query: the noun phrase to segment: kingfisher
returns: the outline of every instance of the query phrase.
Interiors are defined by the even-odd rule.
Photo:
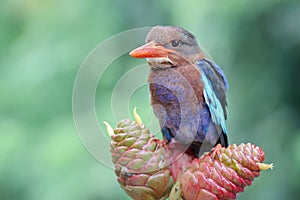
[[[226,106],[227,108],[226,93],[228,87],[228,83],[225,75],[221,68],[209,58],[200,47],[197,42],[195,36],[183,28],[175,26],[155,26],[149,32],[146,37],[146,44],[133,50],[128,54],[135,58],[145,58],[150,68],[150,73],[148,78],[151,101],[151,105],[155,115],[159,121],[163,138],[169,143],[175,142],[185,144],[198,156],[205,151],[209,151],[218,144],[224,147],[228,147],[227,131],[225,121],[227,118]]]

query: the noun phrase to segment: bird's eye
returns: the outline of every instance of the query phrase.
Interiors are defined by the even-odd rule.
[[[180,43],[178,40],[172,40],[171,43],[172,47],[178,47]]]

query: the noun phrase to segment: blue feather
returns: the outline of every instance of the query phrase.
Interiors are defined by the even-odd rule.
[[[205,73],[202,66],[204,63],[205,62],[201,60],[197,62],[201,72],[201,78],[204,84],[204,95],[207,106],[208,105],[211,115],[212,121],[216,124],[221,126],[224,133],[228,133],[227,132],[225,121],[224,111],[220,102],[220,101],[215,93],[211,82]],[[222,70],[218,67],[217,69],[220,74],[222,75],[226,89],[228,86],[228,84],[224,74]]]
[[[213,62],[210,62],[211,66],[212,64],[213,66],[222,77],[225,85],[225,88],[228,89],[229,87],[229,85],[224,72],[223,71],[220,67],[220,66]]]

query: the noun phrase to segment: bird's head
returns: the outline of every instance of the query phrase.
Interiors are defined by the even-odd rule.
[[[194,36],[190,33],[182,28],[174,26],[154,26],[146,36],[146,44],[131,51],[130,54],[132,57],[139,58],[146,58],[150,67],[158,69],[162,69],[182,65],[188,62],[194,62],[200,59],[204,56],[200,49],[198,44]]]

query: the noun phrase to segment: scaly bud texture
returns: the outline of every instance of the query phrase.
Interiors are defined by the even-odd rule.
[[[150,135],[149,130],[142,125],[137,124],[137,122],[133,122],[129,120],[124,120],[119,123],[114,131],[114,135],[112,135],[111,150],[113,161],[115,165],[115,172],[118,177],[118,181],[123,189],[125,190],[128,195],[137,200],[141,199],[146,200],[159,199],[163,199],[167,198],[173,185],[173,179],[167,166],[165,157],[166,155],[166,151],[162,146],[159,140]]]
[[[234,144],[226,148],[218,146],[209,153],[203,155],[199,158],[194,159],[190,166],[180,177],[181,188],[184,199],[193,200],[201,199],[216,200],[225,200],[236,199],[236,194],[244,191],[244,186],[250,186],[255,177],[259,176],[260,170],[264,170],[260,167],[264,159],[264,153],[261,148],[249,143],[247,144],[242,144],[238,146]],[[273,166],[265,164],[270,169]]]
[[[112,135],[111,148],[112,158],[115,165],[115,172],[118,177],[118,181],[129,196],[136,200],[166,199],[168,196],[170,200],[180,199],[191,200],[225,200],[236,199],[237,194],[244,191],[244,186],[250,186],[255,177],[259,176],[259,171],[272,168],[272,165],[262,163],[264,159],[264,153],[262,149],[254,145],[250,144],[232,145],[226,148],[219,146],[215,147],[212,151],[203,155],[199,158],[195,158],[184,152],[182,157],[172,162],[172,155],[174,155],[174,149],[169,148],[163,142],[151,136],[148,129],[142,123],[139,119],[137,123],[129,120],[124,120],[118,123],[117,127]],[[173,180],[177,180],[173,188],[170,195],[170,191],[173,185]]]

